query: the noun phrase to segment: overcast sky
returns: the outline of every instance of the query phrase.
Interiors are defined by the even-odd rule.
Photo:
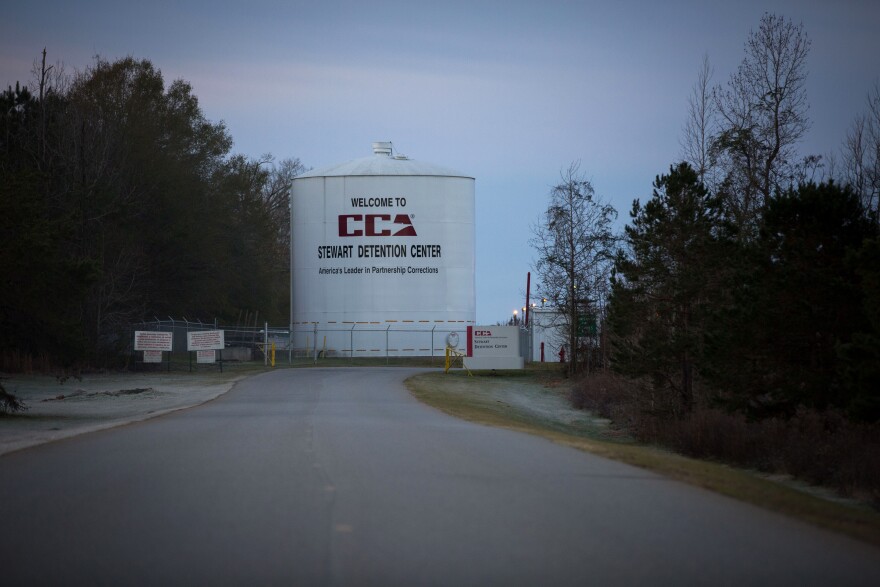
[[[218,1],[155,0],[132,5],[120,0],[39,1],[5,6],[0,24],[0,83],[30,82],[33,63],[45,46],[51,63],[62,62],[69,73],[90,66],[96,54],[110,61],[130,55],[150,60],[169,81],[180,78],[190,82],[208,119],[225,123],[234,141],[234,152],[256,157],[269,152],[279,159],[298,157],[307,167],[322,167],[371,154],[371,141],[389,140],[408,157],[460,170],[476,178],[477,322],[486,324],[506,320],[524,301],[526,274],[532,267],[533,252],[527,242],[561,170],[577,160],[598,193],[617,207],[623,226],[634,198],[649,199],[653,179],[680,158],[679,141],[691,90],[704,55],[709,55],[716,84],[723,84],[743,58],[745,41],[766,10],[802,23],[812,43],[807,84],[812,127],[801,146],[802,153],[836,153],[854,117],[865,110],[867,92],[880,80],[880,8],[878,0],[728,1],[445,1]]]

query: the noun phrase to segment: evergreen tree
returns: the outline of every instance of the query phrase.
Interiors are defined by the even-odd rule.
[[[631,213],[632,222],[625,229],[625,248],[619,252],[615,264],[610,307],[610,323],[613,336],[613,366],[619,371],[632,377],[651,379],[655,391],[663,395],[670,410],[678,413],[691,410],[695,404],[694,382],[701,361],[707,316],[713,293],[719,289],[724,248],[729,241],[721,201],[707,192],[693,169],[686,162],[670,168],[669,174],[657,177],[651,199],[642,206],[638,199],[634,201]]]
[[[876,236],[863,242],[861,249],[853,252],[847,259],[847,266],[852,269],[859,280],[861,288],[864,322],[859,325],[850,342],[842,342],[838,347],[840,384],[846,408],[852,418],[870,422],[877,422],[880,418],[880,237]]]
[[[876,225],[866,214],[856,194],[831,182],[820,184],[806,184],[773,196],[764,211],[758,240],[742,249],[743,260],[736,278],[739,284],[734,305],[728,307],[713,334],[711,349],[712,382],[723,393],[729,405],[757,416],[792,413],[799,405],[820,409],[832,406],[844,407],[850,402],[849,393],[838,378],[838,345],[851,345],[855,332],[870,330],[865,313],[863,284],[857,266],[847,258],[862,248],[864,240],[877,237]]]

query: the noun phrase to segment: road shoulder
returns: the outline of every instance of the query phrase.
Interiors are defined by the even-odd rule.
[[[62,380],[56,377],[37,375],[3,375],[4,388],[24,403],[27,409],[10,416],[0,417],[0,455],[82,434],[145,420],[208,402],[227,392],[246,375],[226,373],[105,373]]]
[[[405,382],[412,395],[424,403],[455,417],[474,422],[537,435],[556,443],[642,468],[785,515],[880,546],[880,514],[865,505],[833,500],[771,479],[756,472],[737,469],[723,464],[684,457],[659,448],[641,445],[618,436],[601,420],[591,418],[588,412],[580,412],[580,418],[574,418],[565,398],[565,391],[546,386],[541,379],[530,379],[522,374],[512,374],[508,382],[506,375],[469,377],[460,372],[421,374],[410,378]],[[532,402],[523,402],[524,397],[533,397]],[[526,395],[521,392],[531,387]]]

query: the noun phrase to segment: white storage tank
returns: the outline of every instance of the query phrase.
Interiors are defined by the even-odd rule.
[[[380,356],[434,355],[443,350],[448,333],[461,332],[475,321],[475,178],[456,171],[394,154],[391,142],[373,142],[373,155],[302,174],[293,181],[291,196],[291,315],[295,347],[331,356],[367,355]]]

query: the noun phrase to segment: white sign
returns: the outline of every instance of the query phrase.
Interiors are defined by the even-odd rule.
[[[494,356],[519,356],[519,326],[476,326],[467,328],[468,343],[467,356],[481,357]]]
[[[520,353],[520,330],[518,326],[467,326],[467,355],[464,360],[464,365],[470,369],[522,369],[524,365],[524,360]]]
[[[172,351],[173,336],[171,332],[143,331],[135,331],[134,350],[153,351]]]
[[[216,363],[216,350],[197,350],[197,363]]]
[[[187,339],[187,351],[212,350],[220,350],[224,348],[224,330],[208,330],[206,331],[198,331],[188,332]]]
[[[162,350],[143,350],[143,363],[162,363]]]

